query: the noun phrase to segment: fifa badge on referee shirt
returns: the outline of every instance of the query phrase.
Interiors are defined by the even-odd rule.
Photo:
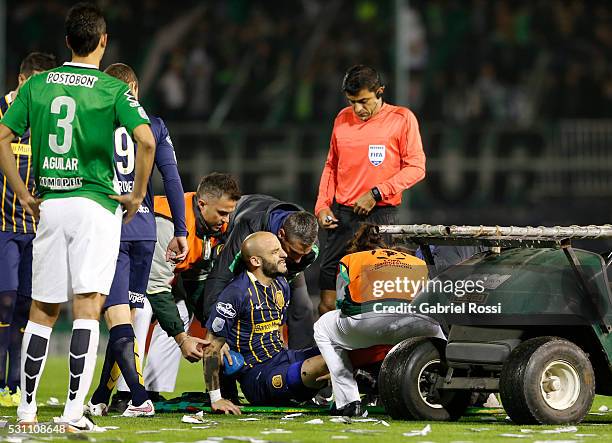
[[[384,162],[386,154],[386,145],[369,145],[368,154],[369,160],[373,166],[378,166]]]

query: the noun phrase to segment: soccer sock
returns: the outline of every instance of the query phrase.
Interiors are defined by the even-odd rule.
[[[83,408],[85,397],[89,390],[91,384],[96,363],[99,338],[99,321],[90,319],[76,319],[73,323],[73,327],[70,348],[69,368],[70,372],[70,377],[68,395],[63,414],[63,418],[70,420],[77,420],[81,418],[83,414]]]
[[[145,402],[148,398],[144,385],[139,363],[139,359],[137,359],[137,350],[134,338],[134,332],[131,324],[123,324],[113,327],[110,331],[109,347],[110,345],[113,351],[113,355],[130,390],[133,405],[138,406]]]
[[[4,291],[0,293],[0,389],[4,388],[7,384],[6,374],[8,350],[10,343],[11,327],[15,300],[17,295],[15,291]]]
[[[146,341],[148,335],[152,314],[152,308],[145,295],[145,300],[143,308],[137,309],[134,320],[135,348],[136,365],[138,373],[141,374],[142,381],[146,390],[146,385],[144,382],[144,373],[143,368],[145,355]]]
[[[152,309],[150,304],[146,297],[143,308],[136,308],[133,324],[133,328],[135,336],[135,342],[138,344],[139,350],[142,346],[142,351],[139,356],[139,372],[142,373],[140,370],[144,362],[145,346],[152,315]],[[117,391],[129,392],[129,389],[122,376],[120,377],[117,383]]]
[[[114,357],[111,346],[109,341],[106,348],[105,356],[99,384],[91,398],[91,402],[95,405],[100,403],[109,404],[111,394],[116,384],[119,370]],[[112,370],[116,368],[116,372]]]
[[[32,299],[18,294],[13,315],[13,321],[10,328],[10,341],[8,353],[9,359],[7,375],[7,385],[12,392],[15,392],[20,383],[21,365],[21,350],[24,332],[28,319]]]
[[[122,374],[117,362],[115,361],[112,367],[110,376],[107,383],[107,387],[109,388],[111,392],[117,384],[117,382],[121,377]]]
[[[36,416],[37,409],[36,400],[36,393],[41,376],[44,369],[48,351],[48,346],[52,328],[29,321],[28,322],[25,329],[22,346],[21,377],[21,400],[17,412],[19,419],[27,421],[32,421]]]
[[[144,387],[145,385],[143,375],[142,376],[143,373],[139,347],[138,341],[135,337],[134,346],[134,350],[135,364],[137,373],[139,376],[139,383]],[[146,393],[146,389],[145,387],[145,391]],[[148,399],[148,395],[147,393],[147,397]]]

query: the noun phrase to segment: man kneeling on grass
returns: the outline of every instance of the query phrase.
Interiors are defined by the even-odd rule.
[[[212,344],[204,349],[204,377],[211,399],[211,407],[215,411],[240,415],[240,409],[230,401],[221,397],[220,386],[221,350],[226,343],[230,348],[244,357],[245,363],[238,375],[242,391],[250,404],[269,405],[285,405],[297,401],[305,401],[312,398],[327,382],[322,379],[328,372],[324,361],[316,348],[297,350],[286,350],[278,327],[285,323],[287,307],[290,301],[290,288],[284,275],[288,272],[285,260],[287,256],[276,236],[268,232],[256,232],[245,239],[241,248],[241,256],[248,269],[236,277],[221,293],[207,321],[208,339]]]

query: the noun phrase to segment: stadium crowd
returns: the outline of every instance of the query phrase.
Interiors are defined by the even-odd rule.
[[[107,63],[130,59],[144,78],[155,77],[155,85],[145,86],[143,102],[152,110],[170,119],[209,119],[220,101],[249,96],[228,109],[227,121],[262,123],[272,126],[288,123],[327,122],[342,104],[336,80],[356,58],[367,60],[389,78],[395,57],[392,42],[395,34],[394,1],[361,0],[356,2],[309,0],[298,2],[182,2],[181,9],[159,0],[146,0],[135,5],[131,2],[101,2],[109,17],[109,32],[116,37],[108,49]],[[406,102],[424,119],[464,122],[493,121],[529,123],[536,119],[583,118],[605,117],[612,101],[612,66],[608,56],[612,48],[612,7],[606,2],[558,1],[435,1],[410,0],[410,28],[401,31],[410,39],[410,91]],[[64,15],[71,2],[28,0],[8,3],[8,33],[22,36],[8,47],[9,79],[16,74],[19,55],[37,49],[62,55],[63,39],[49,39],[59,18]],[[169,32],[177,32],[157,62],[149,58],[156,45],[156,37]],[[137,16],[139,34],[150,38],[133,38]],[[184,17],[195,14],[198,20],[184,21]],[[177,24],[183,30],[169,30]]]

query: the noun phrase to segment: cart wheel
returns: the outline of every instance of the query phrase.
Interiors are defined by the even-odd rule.
[[[444,421],[458,420],[464,413],[468,406],[472,391],[452,391],[440,392],[433,389],[438,377],[443,375],[443,366],[439,351],[433,343],[432,339],[420,337],[406,340],[395,347],[383,362],[379,378],[379,386],[381,398],[386,410],[393,418]]]
[[[580,347],[569,341],[555,337],[538,337],[526,341],[515,348],[502,369],[500,380],[500,393],[503,405],[510,418],[517,424],[567,424],[580,422],[590,410],[595,394],[595,376],[590,360]]]

